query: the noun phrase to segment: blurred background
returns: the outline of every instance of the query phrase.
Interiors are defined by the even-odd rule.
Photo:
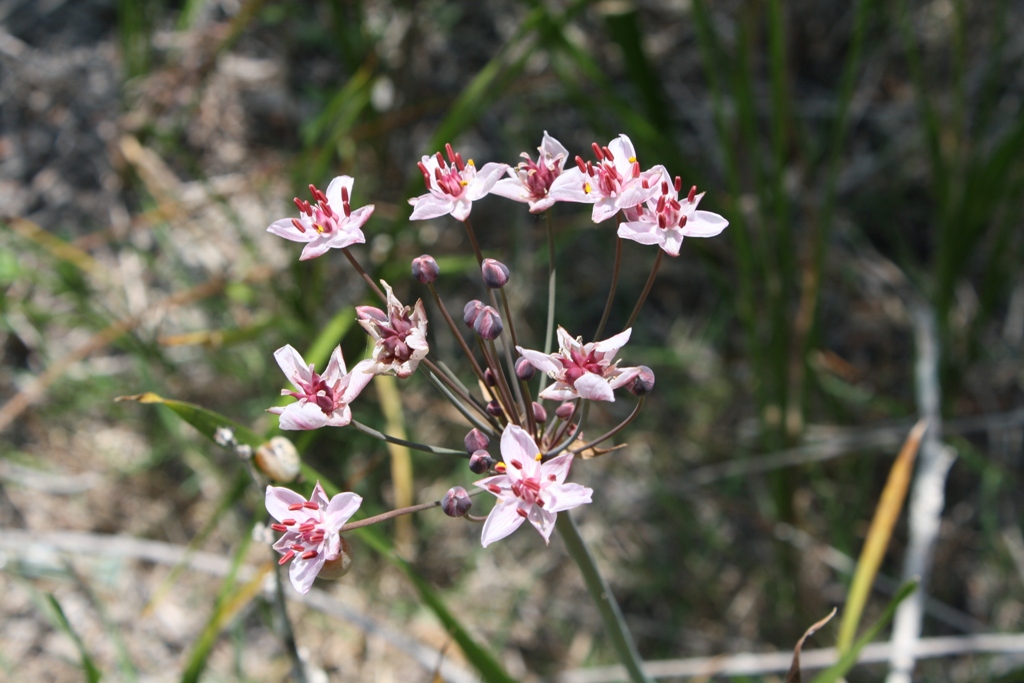
[[[285,680],[291,667],[278,614],[250,571],[273,559],[251,531],[264,517],[261,494],[239,461],[162,407],[113,400],[146,391],[199,404],[263,433],[277,426],[267,413],[284,382],[271,352],[288,342],[320,364],[338,342],[352,365],[366,349],[351,307],[375,302],[338,252],[299,264],[300,246],[266,234],[267,224],[294,211],[290,198],[343,173],[355,176],[354,206],[377,205],[356,256],[407,303],[429,295],[408,276],[409,259],[427,251],[442,263],[441,294],[451,310],[482,294],[463,228],[451,218],[410,224],[407,198],[423,192],[416,160],[449,142],[479,165],[535,152],[544,130],[587,159],[590,143],[629,134],[644,168],[659,163],[707,193],[700,206],[731,221],[718,239],[685,241],[680,258],[666,259],[623,359],[654,368],[658,385],[619,451],[575,465],[573,479],[596,489],[595,502],[576,515],[648,661],[791,649],[805,628],[845,600],[852,569],[898,447],[919,416],[933,419],[932,456],[941,502],[922,629],[925,637],[1016,632],[1024,614],[1024,542],[1020,502],[1024,381],[1024,163],[1024,4],[1011,2],[917,1],[480,0],[471,2],[376,0],[2,0],[0,30],[0,664],[10,680],[75,681],[94,669],[112,680]],[[527,531],[481,551],[477,527],[430,512],[380,530],[513,680],[538,681],[616,662],[577,570],[556,537],[548,548]],[[430,681],[439,661],[473,671],[405,572],[354,538],[355,569],[305,604],[289,603],[298,649],[315,680]],[[476,480],[463,463],[413,453],[411,483],[395,485],[395,457],[381,444],[347,428],[292,435],[306,462],[380,512],[404,498],[435,501],[450,486]],[[475,203],[472,219],[484,251],[508,263],[519,337],[542,347],[547,273],[545,226],[521,206],[493,196]],[[593,335],[607,294],[614,252],[611,222],[594,226],[586,207],[559,205],[554,210],[559,281],[557,321],[575,334]],[[357,420],[386,431],[401,425],[415,440],[458,448],[467,426],[419,376],[400,385],[400,409],[388,389],[372,385],[353,407]],[[1020,655],[956,655],[918,662],[917,681],[1022,680]],[[899,520],[864,619],[877,619],[897,586],[912,539],[905,513]],[[654,260],[654,250],[627,241],[611,331],[624,324]],[[611,426],[630,412],[631,400],[595,408],[593,424]],[[437,321],[431,351],[467,374]],[[881,680],[886,664],[858,666],[849,681]],[[830,624],[807,647],[833,645],[837,628]]]

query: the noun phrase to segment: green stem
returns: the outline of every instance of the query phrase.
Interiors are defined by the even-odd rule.
[[[593,338],[595,341],[600,339],[610,314],[616,291],[621,267],[622,248],[623,238],[617,238],[616,243],[615,258],[610,288],[604,311],[597,329]]]
[[[607,583],[599,571],[594,558],[585,544],[569,512],[565,511],[557,515],[556,528],[565,545],[568,552],[579,568],[588,590],[597,606],[608,635],[621,663],[627,669],[631,683],[652,683],[643,671],[641,658],[626,625],[621,611]]]

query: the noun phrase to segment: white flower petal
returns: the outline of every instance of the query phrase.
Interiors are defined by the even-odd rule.
[[[517,512],[518,506],[518,500],[497,503],[488,516],[484,524],[481,537],[482,546],[486,548],[489,544],[507,537],[522,525],[524,518]]]
[[[410,220],[424,220],[438,217],[452,212],[454,208],[455,202],[450,199],[437,197],[430,193],[417,197]]]
[[[551,502],[544,507],[548,511],[554,513],[571,509],[582,505],[592,503],[593,489],[578,484],[570,483],[561,485],[554,490],[550,492],[551,498]]]
[[[330,501],[325,512],[324,526],[331,532],[337,532],[355,513],[361,505],[363,499],[357,494],[350,492],[336,494]]]
[[[614,393],[606,380],[594,373],[586,372],[575,381],[574,386],[580,397],[591,400],[614,402]]]
[[[296,381],[297,379],[307,382],[311,379],[309,369],[301,355],[290,345],[286,345],[275,351],[274,356],[279,366],[286,376],[293,384],[297,388],[301,388]]]
[[[288,510],[289,506],[294,504],[307,502],[300,494],[284,487],[280,487],[268,486],[266,490],[265,503],[268,512],[280,523],[282,520],[296,517],[296,512]]]
[[[328,419],[322,410],[315,403],[311,403],[305,400],[301,400],[286,407],[280,415],[280,421],[279,425],[282,430],[309,430],[316,429],[326,426]]]
[[[303,242],[307,242],[315,238],[318,235],[311,225],[306,227],[305,233],[297,229],[291,219],[280,219],[271,224],[266,231],[278,236],[292,241]],[[308,222],[299,220],[305,225]]]

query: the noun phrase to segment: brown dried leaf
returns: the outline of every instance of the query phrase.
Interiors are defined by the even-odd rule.
[[[802,647],[806,639],[812,635],[830,621],[836,614],[838,608],[833,608],[832,612],[824,618],[811,626],[806,630],[795,646],[792,663],[789,671],[785,679],[786,683],[801,683],[801,677],[799,657]]]

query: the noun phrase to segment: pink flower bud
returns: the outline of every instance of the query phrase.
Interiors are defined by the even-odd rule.
[[[498,289],[504,287],[507,283],[509,279],[509,270],[503,263],[491,258],[485,258],[481,266],[482,276],[485,284],[492,289]]]
[[[491,441],[485,433],[478,429],[474,428],[469,431],[464,438],[464,443],[467,453],[472,454],[478,451],[485,450]]]
[[[491,368],[487,368],[484,372],[484,380],[487,386],[495,386],[497,383],[497,379],[494,373]]]
[[[644,396],[652,391],[655,383],[655,377],[653,372],[648,366],[639,366],[640,372],[626,387],[629,392],[637,396]]]
[[[437,262],[432,256],[424,254],[412,260],[411,268],[413,277],[422,284],[427,284],[435,282],[439,274],[439,268]]]
[[[473,323],[473,328],[480,337],[488,341],[492,341],[498,338],[501,334],[503,330],[503,326],[497,310],[490,306],[484,306],[480,311]]]
[[[468,327],[473,327],[474,323],[484,306],[482,302],[478,300],[470,300],[464,307],[464,314],[463,318],[465,323]]]
[[[537,402],[533,402],[532,405],[533,416],[535,421],[539,423],[543,423],[547,421],[547,412],[541,404]]]
[[[559,405],[555,412],[556,416],[566,421],[572,414],[575,408],[575,404],[569,400]]]
[[[484,450],[479,450],[471,455],[469,462],[469,467],[472,472],[476,474],[482,474],[490,469],[493,465],[493,461],[488,452]]]
[[[491,400],[486,407],[486,412],[491,415],[497,417],[505,414],[501,406],[497,400]]]
[[[460,517],[466,514],[472,506],[472,501],[466,491],[463,487],[456,486],[448,490],[443,497],[441,502],[441,506],[445,514],[451,517]]]
[[[526,357],[521,357],[515,361],[515,373],[520,380],[525,381],[529,381],[535,375],[535,368]]]

